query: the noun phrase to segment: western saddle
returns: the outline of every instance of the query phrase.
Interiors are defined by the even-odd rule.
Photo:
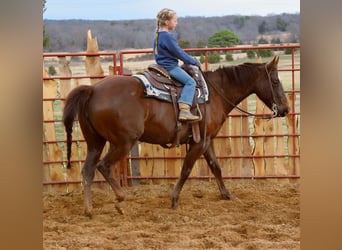
[[[174,142],[171,146],[163,145],[161,146],[168,148],[174,147],[179,145],[179,133],[181,125],[181,122],[177,120],[179,110],[178,108],[177,101],[180,94],[184,85],[171,77],[167,70],[157,64],[150,64],[146,71],[139,73],[145,76],[153,87],[157,89],[161,90],[165,92],[169,92],[175,113],[176,121],[176,134]],[[183,64],[181,67],[191,76],[193,77],[196,82],[196,90],[191,109],[194,114],[198,114],[202,119],[202,115],[199,109],[198,104],[203,103],[207,100],[205,93],[207,92],[207,88],[200,70],[197,66]],[[199,122],[191,122],[193,140],[197,143],[200,141],[200,137]]]

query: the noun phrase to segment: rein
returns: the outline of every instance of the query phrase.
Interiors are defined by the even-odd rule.
[[[263,119],[271,119],[277,117],[278,113],[278,107],[276,103],[275,102],[274,93],[273,89],[270,75],[267,69],[267,64],[265,64],[265,70],[267,75],[271,90],[273,102],[272,106],[272,110],[273,114],[269,115],[265,115],[261,116],[251,113],[242,109],[236,105],[225,96],[224,93],[213,84],[212,83],[203,73],[201,69],[202,76],[206,78],[205,79],[214,89],[223,99],[225,101],[232,106],[241,113],[242,113],[248,116],[255,116],[256,118]]]

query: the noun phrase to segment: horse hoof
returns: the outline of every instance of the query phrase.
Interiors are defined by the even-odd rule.
[[[228,194],[223,194],[222,197],[224,199],[230,200],[234,200],[235,198],[235,196],[231,194],[227,193]]]
[[[90,219],[94,218],[93,217],[93,216],[90,210],[86,209],[84,214],[86,214],[84,215]]]
[[[122,208],[117,204],[116,203],[115,208],[119,213],[119,214],[124,215],[124,212]]]
[[[172,203],[171,208],[171,209],[176,210],[178,207],[178,205],[173,205]]]
[[[123,196],[118,196],[117,199],[118,202],[121,202],[125,200],[125,197]]]
[[[171,205],[171,209],[175,209],[174,210],[178,208],[178,201],[176,200],[172,200]]]

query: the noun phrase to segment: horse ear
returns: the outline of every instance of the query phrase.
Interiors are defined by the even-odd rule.
[[[279,61],[279,56],[275,56],[272,61],[270,61],[267,65],[268,68],[271,69],[275,67],[277,67],[277,65]]]
[[[276,65],[277,65],[279,61],[279,57],[280,56],[276,55],[273,60],[274,60]]]

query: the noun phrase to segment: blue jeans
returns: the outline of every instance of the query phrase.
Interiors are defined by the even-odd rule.
[[[169,71],[169,74],[175,79],[184,84],[184,86],[180,96],[178,100],[178,102],[185,103],[191,106],[193,101],[193,99],[195,92],[196,81],[186,72],[181,68],[178,66]]]

